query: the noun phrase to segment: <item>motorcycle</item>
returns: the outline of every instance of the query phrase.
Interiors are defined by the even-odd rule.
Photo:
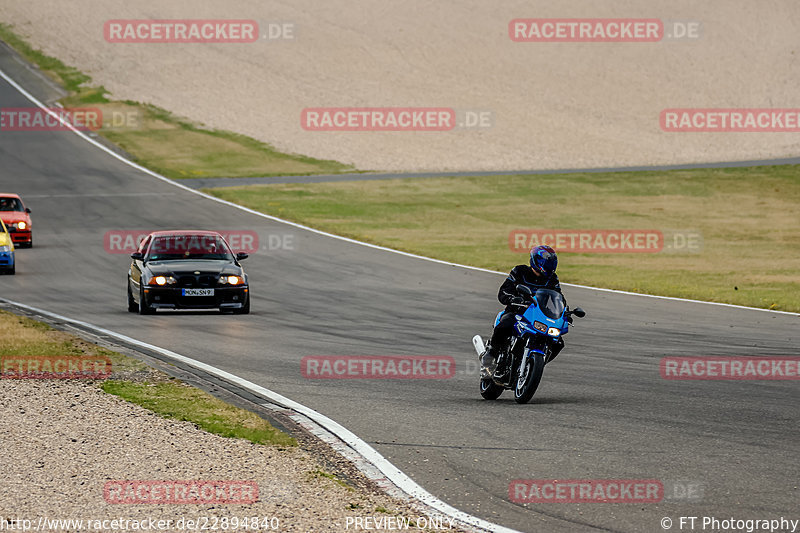
[[[555,359],[554,348],[568,331],[573,316],[581,318],[585,316],[585,312],[579,307],[571,311],[566,305],[564,297],[558,292],[548,289],[539,289],[534,293],[527,285],[517,285],[517,292],[530,302],[519,305],[521,314],[517,314],[511,339],[499,353],[496,363],[492,368],[483,370],[480,381],[480,393],[484,399],[495,400],[506,390],[514,390],[515,402],[522,404],[527,403],[533,397],[540,383],[545,365]],[[472,341],[480,358],[485,350],[484,341],[480,335],[475,335]],[[493,325],[497,326],[504,312],[500,311]]]

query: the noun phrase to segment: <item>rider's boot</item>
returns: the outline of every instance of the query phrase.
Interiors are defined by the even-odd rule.
[[[490,341],[480,357],[481,363],[481,376],[485,378],[491,377],[495,370],[497,358],[496,355],[496,350],[493,350]]]
[[[495,380],[505,383],[508,381],[510,370],[510,363],[511,362],[504,360],[508,358],[503,355],[499,359],[495,369],[494,376]]]
[[[507,382],[510,372],[511,357],[509,353],[509,347],[510,339],[507,339],[499,345],[498,345],[495,351],[496,359],[496,364],[494,370],[493,376],[495,380],[503,383]]]

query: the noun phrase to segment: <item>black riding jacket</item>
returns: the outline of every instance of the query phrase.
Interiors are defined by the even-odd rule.
[[[517,308],[510,306],[512,298],[523,296],[517,292],[516,286],[520,284],[528,286],[534,292],[539,289],[550,289],[562,293],[558,277],[554,272],[550,277],[536,276],[530,266],[526,265],[518,265],[512,269],[509,275],[501,286],[498,295],[498,300],[506,307],[506,311],[512,312],[516,312]]]

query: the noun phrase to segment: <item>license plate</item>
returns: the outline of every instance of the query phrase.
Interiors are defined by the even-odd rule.
[[[182,289],[182,296],[214,296],[214,288],[204,289],[194,289],[188,288],[190,289]]]

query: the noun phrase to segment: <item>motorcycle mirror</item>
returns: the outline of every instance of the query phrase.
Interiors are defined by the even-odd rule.
[[[517,290],[519,293],[523,293],[529,296],[533,295],[531,288],[526,285],[520,284],[516,286]]]
[[[578,317],[581,318],[585,317],[586,314],[584,310],[579,307],[573,310],[572,313],[573,314]]]

